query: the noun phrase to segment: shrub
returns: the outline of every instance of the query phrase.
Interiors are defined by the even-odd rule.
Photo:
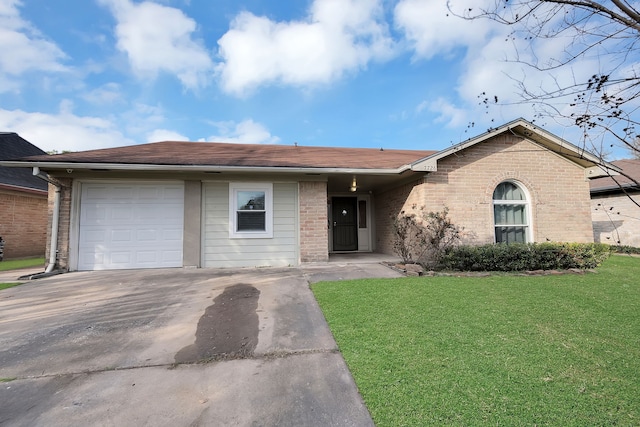
[[[417,256],[421,255],[424,238],[424,231],[416,219],[416,214],[408,214],[402,211],[399,215],[393,218],[393,236],[394,234],[393,248],[394,252],[400,257],[403,263],[413,263]]]
[[[420,207],[421,215],[419,216],[414,213],[408,214],[403,210],[393,221],[394,240],[393,249],[404,263],[420,262],[430,268],[439,265],[446,252],[454,246],[459,240],[460,231],[458,227],[454,225],[448,216],[448,209],[446,208],[441,212],[432,212],[424,213],[424,207]]]
[[[492,244],[480,246],[461,246],[449,249],[442,260],[442,267],[446,269],[464,271],[518,271],[568,269],[574,268],[583,269],[596,268],[611,254],[611,248],[605,244],[553,243],[532,243],[530,244]]]
[[[640,254],[640,248],[631,246],[619,245],[612,245],[611,248],[613,252],[623,254]]]

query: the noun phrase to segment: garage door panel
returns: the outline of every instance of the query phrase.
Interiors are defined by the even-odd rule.
[[[138,199],[142,201],[146,200],[150,200],[154,202],[158,199],[162,197],[163,197],[163,192],[158,188],[140,188],[138,194]]]
[[[140,242],[150,242],[148,241],[154,242],[159,239],[158,238],[158,234],[157,230],[153,229],[149,229],[145,230],[138,230],[137,233],[136,240]]]
[[[128,244],[133,241],[132,236],[132,232],[128,228],[124,230],[112,230],[109,237],[108,241],[113,244]]]
[[[86,229],[84,233],[84,242],[87,243],[98,243],[103,242],[106,240],[107,236],[107,231],[105,230],[94,230]]]
[[[172,251],[168,250],[166,251],[162,251],[161,254],[161,258],[162,262],[171,263],[182,263],[182,251]]]
[[[156,251],[138,251],[136,254],[136,260],[137,262],[142,264],[147,263],[156,263],[158,260],[158,255]]]
[[[133,207],[129,205],[125,205],[121,204],[122,205],[112,205],[114,206],[103,205],[101,209],[106,209],[111,214],[109,219],[122,222],[128,222],[134,220],[134,211]]]
[[[80,230],[78,268],[84,270],[172,267],[182,266],[184,185],[176,183],[152,184],[95,184],[87,183],[83,185],[80,207]]]
[[[166,229],[168,230],[163,230],[163,235],[162,240],[167,241],[182,241],[183,230],[181,229]]]
[[[122,264],[122,265],[126,265],[130,264],[132,259],[132,255],[130,251],[126,251],[116,252],[118,251],[108,254],[110,255],[111,263],[115,265]]]

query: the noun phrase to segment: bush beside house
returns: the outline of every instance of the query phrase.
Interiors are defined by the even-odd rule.
[[[611,253],[611,247],[605,244],[565,243],[532,243],[528,244],[494,244],[478,246],[462,246],[454,248],[448,251],[441,264],[442,268],[447,270],[470,271],[525,271],[548,270],[589,269],[598,267]]]

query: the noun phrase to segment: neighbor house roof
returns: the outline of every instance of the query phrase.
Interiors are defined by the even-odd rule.
[[[636,189],[640,190],[640,163],[640,159],[626,159],[610,162],[620,170],[619,174],[614,172],[609,176],[598,178],[590,181],[590,187],[591,193],[597,193],[613,191],[620,191],[623,189]]]
[[[0,186],[7,188],[28,191],[46,192],[48,185],[45,181],[33,175],[31,168],[11,168],[0,166]],[[44,151],[35,146],[15,133],[9,132],[0,132],[0,160],[13,160],[35,155],[47,155]]]

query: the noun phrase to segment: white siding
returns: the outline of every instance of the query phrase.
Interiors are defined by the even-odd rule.
[[[273,238],[257,239],[229,238],[229,184],[225,182],[219,183],[205,183],[203,187],[204,194],[203,231],[203,267],[243,267],[266,266],[286,266],[298,264],[298,218],[297,183],[273,183]]]

